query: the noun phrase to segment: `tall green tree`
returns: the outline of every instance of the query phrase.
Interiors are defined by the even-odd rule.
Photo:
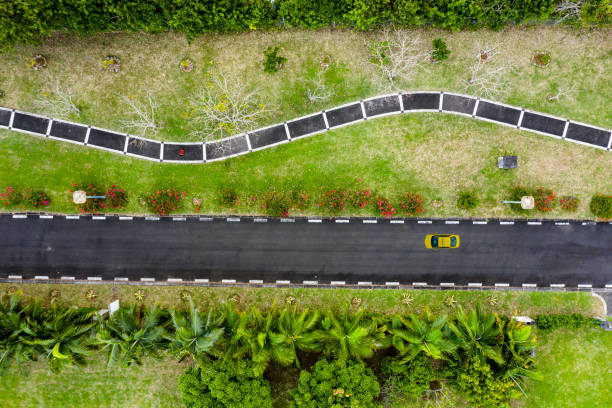
[[[402,358],[401,362],[406,363],[412,360],[420,353],[435,359],[443,359],[455,351],[455,344],[446,338],[444,334],[444,330],[447,320],[447,316],[443,315],[436,318],[427,307],[420,316],[414,314],[410,314],[407,319],[399,315],[392,316],[391,326],[389,330],[392,336],[392,343]]]
[[[97,342],[108,350],[107,367],[117,366],[126,367],[132,364],[141,365],[143,357],[159,358],[159,350],[166,347],[167,341],[165,330],[168,323],[167,314],[157,306],[151,307],[142,312],[142,305],[138,306],[135,305],[129,308],[121,308],[117,311],[106,321],[101,324],[97,331]]]
[[[175,310],[171,311],[171,320],[175,331],[167,338],[171,341],[170,352],[178,357],[179,361],[189,356],[200,366],[204,366],[204,361],[208,359],[212,356],[219,357],[220,351],[217,346],[224,332],[223,326],[224,320],[223,314],[218,314],[211,308],[204,319],[196,307],[193,299],[190,299],[190,306],[188,312]]]
[[[385,336],[386,326],[379,327],[376,319],[365,317],[363,310],[351,314],[348,308],[339,316],[329,311],[321,322],[320,329],[316,333],[316,341],[315,349],[324,352],[326,356],[333,356],[341,363],[345,363],[349,358],[353,358],[359,361],[372,356],[375,350],[389,345]]]
[[[530,327],[512,318],[503,324],[503,335],[502,354],[504,362],[499,368],[503,379],[510,378],[524,394],[524,379],[528,379],[542,380],[541,374],[534,369],[535,355],[532,353],[536,345],[536,337],[532,332]]]

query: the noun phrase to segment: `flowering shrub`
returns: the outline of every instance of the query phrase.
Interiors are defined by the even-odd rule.
[[[417,215],[423,213],[424,209],[423,204],[423,199],[421,195],[417,193],[407,192],[402,195],[402,198],[400,202],[400,206],[404,213],[410,215]]]
[[[231,189],[227,188],[221,191],[221,193],[220,202],[223,208],[228,208],[235,207],[238,203],[238,198],[236,193]]]
[[[50,199],[46,193],[42,191],[26,191],[25,197],[26,206],[29,208],[34,208],[36,209],[48,206],[50,203]]]
[[[301,210],[305,210],[309,205],[309,195],[304,191],[292,191],[290,195],[290,206],[297,209]]]
[[[592,198],[590,205],[590,209],[593,214],[599,218],[604,219],[612,219],[612,195],[595,194]]]
[[[361,208],[365,208],[368,204],[371,197],[371,193],[370,189],[365,189],[363,190],[355,190],[350,192],[348,196],[349,202],[353,208],[357,209]]]
[[[389,201],[389,200],[383,197],[378,197],[375,199],[375,203],[377,211],[380,215],[386,217],[384,218],[389,218],[396,213],[396,211]]]
[[[11,187],[7,187],[0,195],[0,203],[4,206],[13,206],[18,205],[22,201],[23,197],[17,190]]]
[[[108,208],[115,209],[124,207],[128,201],[127,193],[120,187],[115,185],[111,185],[108,189],[106,193],[106,204],[105,204]]]
[[[542,212],[550,212],[556,205],[557,197],[552,189],[546,189],[540,186],[533,194],[536,209]]]
[[[187,195],[187,192],[180,193],[175,190],[177,189],[163,189],[161,190],[157,190],[153,193],[148,194],[144,199],[149,210],[159,215],[167,215],[180,208],[181,199]]]
[[[574,196],[565,196],[560,199],[560,205],[563,209],[571,212],[575,212],[580,202],[580,199]]]
[[[105,199],[101,198],[88,198],[84,204],[76,204],[77,209],[82,213],[99,213],[101,210],[106,208]],[[104,196],[106,192],[94,184],[86,184],[72,183],[72,192],[79,190],[85,191],[87,196]]]
[[[329,213],[333,215],[337,214],[341,212],[345,209],[347,196],[346,192],[337,190],[331,190],[324,193],[318,206],[328,209]]]
[[[462,209],[469,210],[476,208],[479,203],[478,195],[474,192],[468,191],[461,191],[459,195],[457,202],[457,207]]]
[[[289,209],[290,205],[289,201],[285,195],[276,191],[277,190],[270,190],[263,199],[263,208],[266,214],[274,216],[283,217],[287,217],[289,214]]]

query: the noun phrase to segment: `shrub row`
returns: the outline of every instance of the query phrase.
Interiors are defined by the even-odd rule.
[[[575,314],[561,314],[541,315],[537,315],[535,319],[539,329],[548,331],[560,328],[566,328],[575,329],[591,325],[598,326],[600,322],[596,319],[573,313]]]
[[[0,44],[11,44],[17,42],[36,42],[55,30],[66,30],[80,34],[115,30],[146,31],[172,30],[185,33],[188,39],[209,31],[231,32],[283,26],[315,28],[327,26],[348,26],[364,30],[389,22],[407,26],[427,25],[453,30],[478,27],[501,28],[508,24],[527,22],[547,21],[564,17],[556,14],[555,6],[563,0],[325,0],[318,1],[300,0],[235,0],[231,1],[205,0],[196,1],[182,0],[73,0],[11,0],[0,2]],[[612,19],[612,6],[608,0],[586,0],[578,14],[568,16],[563,21],[577,24],[608,24]]]

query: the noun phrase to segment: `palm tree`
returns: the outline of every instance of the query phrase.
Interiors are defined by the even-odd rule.
[[[171,318],[174,329],[174,333],[167,338],[171,341],[170,352],[178,357],[180,361],[188,356],[192,357],[202,368],[204,365],[204,360],[211,356],[219,356],[219,351],[217,345],[224,331],[223,326],[224,319],[222,314],[216,314],[214,310],[210,309],[204,321],[195,305],[194,301],[190,298],[190,307],[188,313],[174,310],[171,313]]]
[[[403,364],[408,362],[415,358],[419,353],[423,353],[427,356],[436,359],[443,359],[449,354],[454,352],[455,346],[452,342],[446,339],[444,335],[444,328],[447,321],[447,315],[440,316],[436,319],[429,309],[425,308],[421,316],[413,314],[409,315],[408,320],[398,315],[393,316],[391,324],[390,332],[392,336],[392,343],[399,353],[402,358],[401,363]]]
[[[383,348],[387,343],[385,336],[386,326],[379,327],[377,321],[371,318],[364,318],[364,312],[361,310],[354,314],[350,314],[348,307],[345,312],[339,316],[329,311],[321,322],[321,329],[315,333],[316,342],[314,347],[319,351],[323,351],[327,356],[333,356],[343,365],[350,357],[360,361],[365,358],[371,357],[376,349]]]
[[[108,349],[107,365],[109,368],[115,365],[126,367],[134,363],[141,366],[141,357],[148,357],[159,358],[158,350],[165,347],[167,340],[164,336],[168,320],[162,309],[155,306],[146,310],[143,317],[142,304],[138,308],[134,305],[130,308],[121,308],[106,321],[101,324],[97,332],[97,341]]]
[[[502,348],[502,352],[504,360],[504,364],[500,367],[503,378],[510,378],[524,394],[523,381],[527,378],[542,380],[542,375],[533,369],[533,364],[535,360],[532,351],[536,344],[536,337],[531,331],[531,327],[527,326],[513,318],[504,324],[503,330],[504,336]]]
[[[254,306],[249,313],[251,323],[247,329],[246,334],[246,339],[249,345],[249,351],[254,364],[254,368],[256,375],[262,375],[270,361],[275,361],[283,365],[290,365],[293,361],[293,357],[289,343],[286,335],[277,330],[278,322],[278,314],[276,311],[276,299],[274,299],[274,303],[271,310],[264,315]]]
[[[17,292],[0,302],[0,375],[5,374],[14,361],[20,370],[23,368],[23,363],[36,360],[38,356],[42,351],[40,347],[26,342],[30,337],[32,333],[28,325],[27,316],[28,308],[24,308],[21,302],[21,293]]]
[[[488,358],[501,365],[505,362],[501,352],[501,340],[503,340],[503,334],[496,315],[483,312],[479,304],[476,309],[467,314],[460,306],[456,314],[456,322],[447,324],[447,326],[452,334],[452,339],[459,349],[469,357],[476,357],[484,364]]]
[[[319,311],[310,312],[307,308],[300,314],[297,313],[297,306],[287,306],[280,314],[278,323],[280,332],[285,335],[291,351],[292,358],[298,368],[302,368],[297,353],[298,350],[305,351],[315,350],[316,337],[314,331],[320,318]]]
[[[85,357],[89,354],[89,350],[94,344],[91,334],[95,325],[93,321],[94,311],[89,308],[60,308],[54,303],[48,308],[42,309],[39,302],[35,302],[29,310],[27,320],[31,330],[31,340],[27,340],[26,343],[41,347],[46,356],[50,367],[53,372],[58,372],[67,366],[77,366],[82,367],[86,365]]]

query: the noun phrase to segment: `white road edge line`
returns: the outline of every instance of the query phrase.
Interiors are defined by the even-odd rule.
[[[414,282],[413,281],[412,286],[427,286],[427,283],[425,282]]]
[[[115,276],[114,281],[127,281],[130,280],[126,277],[116,277]]]
[[[49,280],[49,277],[47,276],[38,275],[34,277],[34,280]]]
[[[363,100],[361,100],[360,103],[362,114],[364,120],[367,120],[367,117],[364,105]]]
[[[200,216],[199,221],[210,222],[214,221],[212,217],[201,217]]]
[[[141,277],[140,280],[142,282],[155,282],[155,278],[145,277]]]
[[[349,223],[349,220],[347,219],[337,219],[336,218],[335,223]]]
[[[174,217],[173,216],[172,221],[186,221],[186,217]]]
[[[393,224],[403,224],[406,222],[403,220],[390,220],[390,223]]]
[[[372,282],[370,281],[359,281],[358,284],[358,286],[372,286]]]
[[[485,225],[489,222],[487,221],[473,221],[472,223],[475,225]]]
[[[195,279],[194,282],[197,283],[209,283],[209,279]]]
[[[377,224],[377,220],[373,219],[365,219],[361,222],[363,222],[363,224]]]
[[[517,129],[521,129],[523,119],[524,115],[524,109],[521,109],[521,111],[517,125]]]
[[[226,222],[241,222],[241,219],[237,217],[227,217],[226,220]]]
[[[256,223],[266,223],[268,220],[265,218],[254,218],[253,222],[254,221]]]
[[[565,286],[565,284],[550,284],[550,287],[553,288],[564,288]]]
[[[566,226],[571,224],[568,222],[555,222],[555,225],[562,226]]]
[[[87,277],[87,280],[90,281],[100,281],[103,279],[100,277]]]
[[[393,282],[385,282],[385,286],[399,286],[400,284],[400,283],[396,281],[391,281]]]
[[[418,220],[417,223],[420,224],[432,224],[432,221],[430,220]]]
[[[60,280],[68,280],[72,281],[75,280],[75,277],[71,276],[61,276]]]
[[[52,215],[39,215],[39,219],[52,219],[55,217]]]
[[[482,283],[478,282],[470,282],[469,284],[468,282],[468,287],[482,287]]]
[[[15,280],[20,280],[22,279],[22,275],[10,275],[9,274],[8,279]]]
[[[120,215],[119,220],[133,220],[133,217],[131,216],[121,216]]]
[[[454,282],[441,282],[440,285],[442,287],[453,287],[455,286]]]
[[[222,283],[227,284],[235,284],[236,282],[236,280],[234,279],[222,279]]]
[[[249,280],[249,284],[263,284],[263,280]]]
[[[508,287],[510,286],[509,283],[495,283],[495,285],[493,286],[498,287]]]
[[[303,285],[318,285],[318,281],[314,280],[315,281],[309,280],[305,280],[304,282],[303,280]]]
[[[167,278],[167,282],[181,282],[184,280],[181,278]]]
[[[577,287],[580,288],[592,288],[592,284],[578,284]]]
[[[514,225],[514,222],[512,221],[500,221],[499,224],[502,225]]]
[[[322,223],[322,219],[308,219],[308,223]]]
[[[158,221],[161,219],[158,217],[147,216],[146,218],[145,216],[145,220],[150,221]]]
[[[566,137],[567,132],[570,122],[570,120],[566,120],[564,127],[563,133],[562,135],[562,139],[565,139]]]
[[[295,221],[295,219],[291,218],[281,218],[280,221],[282,223],[294,223]]]
[[[345,281],[332,281],[331,280],[330,285],[336,286],[340,286],[345,285]]]
[[[12,217],[14,219],[26,219],[27,217],[27,215],[23,214],[13,214]]]
[[[524,283],[523,282],[522,287],[537,287],[537,284],[529,283]]]
[[[92,216],[91,219],[94,220],[106,220],[106,216]]]
[[[446,219],[445,224],[458,224],[461,222],[457,220],[447,220]]]
[[[290,281],[288,280],[276,280],[276,284],[279,285],[290,285]]]

